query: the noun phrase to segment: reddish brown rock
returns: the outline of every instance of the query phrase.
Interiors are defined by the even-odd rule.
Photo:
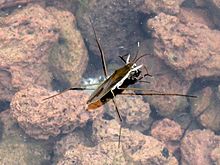
[[[212,16],[214,22],[217,27],[220,27],[220,1],[218,0],[209,0],[205,1],[207,2],[206,6],[207,5],[210,12]]]
[[[220,100],[220,84],[218,87],[217,95],[219,100]]]
[[[146,93],[148,92],[150,93],[155,92],[170,93],[174,93],[187,94],[191,84],[191,82],[182,80],[182,78],[176,73],[168,67],[167,66],[163,61],[153,55],[150,55],[143,58],[143,62],[139,62],[144,64],[147,68],[149,73],[153,75],[153,77],[148,77],[145,79],[151,83],[145,84],[143,83],[141,84],[143,89],[148,90]],[[147,96],[146,99],[149,104],[154,106],[161,116],[172,116],[179,112],[184,110],[188,105],[187,99],[185,97],[167,96]],[[140,50],[140,54],[144,54],[146,52],[150,52],[145,50]],[[144,42],[143,45],[145,45],[149,44],[148,42]]]
[[[192,101],[191,105],[192,107],[192,114],[196,117],[200,124],[204,126],[206,128],[210,129],[214,131],[219,131],[220,129],[220,113],[219,115],[220,100],[217,96],[216,92],[217,90],[213,88],[213,89],[210,87],[207,87],[194,94],[198,96],[198,98],[190,101]]]
[[[219,0],[195,0],[196,5],[199,7],[207,8],[209,10],[209,14],[211,17],[211,19],[218,28],[220,27],[220,2]]]
[[[75,17],[70,12],[64,11],[60,11],[54,8],[49,8],[45,9],[38,5],[30,5],[17,11],[6,17],[2,17],[0,21],[2,25],[0,28],[0,35],[2,35],[2,41],[0,44],[0,67],[11,73],[12,77],[12,83],[13,87],[24,88],[29,85],[36,84],[50,89],[51,84],[52,74],[57,79],[73,85],[77,84],[86,68],[88,59],[87,55],[87,51],[80,33],[79,32],[76,27]],[[50,68],[48,70],[48,64]]]
[[[13,87],[17,87],[22,88],[31,84],[36,84],[41,85],[46,87],[50,87],[51,76],[48,71],[47,67],[48,59],[47,52],[51,47],[58,39],[58,33],[55,32],[56,27],[58,27],[57,21],[44,9],[37,5],[33,5],[17,11],[6,17],[0,18],[1,25],[0,30],[1,41],[0,44],[0,67],[6,70],[11,73],[12,77],[12,83]]]
[[[216,147],[218,148],[213,149],[211,153],[211,157],[213,164],[217,165],[220,164],[220,147]]]
[[[154,44],[154,49],[155,55],[164,60],[166,64],[170,66],[179,72],[186,80],[190,80],[201,77],[220,76],[220,55],[219,57],[220,49],[220,32],[216,30],[211,30],[205,25],[199,23],[189,22],[182,22],[179,18],[161,13],[156,17],[148,21],[148,27],[153,30]]]
[[[149,129],[149,128],[151,124],[152,120],[149,115],[150,115],[150,108],[149,104],[144,102],[142,96],[136,96],[122,95],[118,95],[115,100],[120,114],[123,119],[123,123],[127,125],[127,127],[132,128],[130,129],[142,131]],[[114,104],[111,102],[108,104],[110,105],[108,111],[117,121],[118,119],[118,118]]]
[[[17,125],[16,121],[12,118],[10,111],[10,109],[0,113],[0,125],[2,125],[2,128],[0,128],[0,134],[2,135],[0,138],[0,164],[21,164],[25,165],[30,164],[41,164],[41,162],[45,161],[49,161],[50,157],[50,156],[47,150],[48,148],[47,144],[45,143],[35,141],[31,141],[29,137],[26,135],[24,133]]]
[[[146,136],[136,131],[131,131],[127,129],[122,129],[121,146],[122,147],[118,148],[118,137],[117,137],[119,125],[115,120],[107,121],[98,119],[94,121],[93,126],[93,134],[98,142],[97,146],[91,147],[86,147],[81,144],[76,147],[69,150],[63,153],[63,157],[57,163],[61,165],[74,163],[79,164],[91,164],[91,162],[94,164],[126,164],[130,163],[131,164],[144,164],[148,165],[153,164],[167,164],[171,165],[178,164],[177,160],[173,156],[169,155],[167,157],[163,156],[162,152],[164,148],[163,144],[150,136]]]
[[[16,93],[12,100],[11,104],[12,114],[19,124],[27,134],[36,139],[47,139],[51,136],[56,136],[62,133],[69,133],[77,127],[81,127],[85,125],[87,121],[93,119],[98,115],[102,114],[102,110],[98,109],[91,112],[86,111],[86,102],[88,98],[88,94],[82,92],[76,91],[70,91],[56,97],[43,101],[43,99],[56,93],[54,92],[50,92],[45,89],[41,87],[30,87]]]
[[[194,0],[197,7],[205,7],[206,3],[206,0]]]
[[[117,143],[111,142],[105,142],[107,143],[103,143],[95,147],[90,148],[90,147],[83,146],[82,144],[79,144],[76,148],[68,150],[63,154],[63,158],[62,158],[58,161],[57,165],[62,165],[81,164],[91,164],[102,165],[104,164],[109,165],[113,164],[118,165],[126,165],[126,162],[124,157],[123,156],[123,152],[119,152],[117,147]]]
[[[182,132],[183,133],[180,125],[177,123],[167,118],[166,118],[161,121],[157,122],[157,120],[153,125],[151,130],[151,134],[152,136],[165,144],[169,152],[173,154],[174,153],[179,149],[179,142],[182,136]]]
[[[213,24],[212,20],[209,15],[208,10],[204,9],[188,8],[181,8],[180,13],[178,16],[181,21],[186,22],[190,22],[203,24],[207,26],[211,29],[214,29],[215,25]]]
[[[17,5],[27,4],[28,3],[34,1],[32,0],[0,0],[0,9],[9,7],[13,7]]]
[[[59,42],[55,44],[51,50],[49,58],[49,64],[50,70],[53,74],[53,75],[57,80],[64,81],[72,86],[77,85],[79,85],[82,75],[86,69],[88,61],[87,50],[84,43],[83,39],[80,33],[77,29],[75,17],[69,12],[67,11],[60,11],[54,8],[47,8],[47,11],[58,21],[59,27]]]
[[[200,131],[202,130],[197,130],[190,132],[184,137],[182,142],[181,145],[181,149],[182,157],[181,161],[182,165],[195,164],[204,165],[213,164],[212,160],[210,156],[213,150],[220,147],[220,137],[214,134],[212,131],[206,130]]]
[[[174,115],[177,113],[182,111],[189,105],[186,97],[172,96],[147,96],[146,98],[149,103],[154,106],[159,113],[160,115],[169,117]],[[172,72],[171,74],[167,74],[162,76],[159,76],[159,78],[154,78],[150,81],[152,85],[150,85],[149,90],[149,93],[152,89],[154,91],[152,93],[162,92],[163,93],[174,93],[187,94],[187,92],[190,86],[188,85],[191,85],[187,82],[183,81],[181,83],[181,79],[178,79],[178,77],[175,77],[175,72],[174,75],[173,73],[174,77],[172,77]]]
[[[161,0],[155,0],[147,1],[149,0],[144,0],[144,4],[140,5],[142,6],[140,7],[142,12],[147,13],[153,13],[158,14],[162,12],[167,14],[174,15],[178,14],[180,10],[180,6],[184,0],[165,0],[167,1]]]
[[[11,84],[11,74],[8,72],[4,70],[0,70],[0,100],[10,101],[12,97],[15,92],[15,88],[14,90]]]
[[[61,159],[63,158],[64,154],[70,150],[75,150],[80,144],[86,146],[90,146],[90,142],[89,140],[90,136],[88,136],[88,132],[84,132],[81,130],[76,130],[71,133],[70,133],[63,137],[58,141],[57,141],[55,146],[54,148],[54,152],[55,156],[53,158],[53,162],[57,162],[55,164]]]
[[[182,133],[181,126],[177,123],[167,118],[164,119],[158,122],[154,123],[151,129],[151,135],[158,140],[165,143],[166,144],[170,152],[173,153],[175,149],[176,147],[177,149],[178,145],[175,145],[174,142],[178,142],[180,139],[182,135]]]
[[[211,88],[209,87],[207,87],[205,88],[200,91],[196,93],[198,97],[196,100],[192,100],[192,105],[191,103],[192,109],[192,113],[195,115],[193,116],[197,116],[204,112],[205,112],[205,111],[208,107],[211,101],[211,97],[213,94],[213,92]]]

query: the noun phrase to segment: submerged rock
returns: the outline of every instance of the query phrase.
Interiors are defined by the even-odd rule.
[[[29,85],[39,85],[47,88],[51,88],[51,82],[54,76],[56,79],[64,81],[72,85],[79,83],[81,77],[86,68],[88,58],[86,49],[81,35],[77,29],[75,24],[76,24],[74,16],[69,12],[56,9],[51,7],[49,8],[44,8],[36,4],[34,5],[30,5],[14,12],[8,16],[0,18],[1,25],[0,28],[0,35],[2,36],[0,46],[0,67],[11,73],[12,77],[12,86],[22,89]]]
[[[181,161],[182,165],[195,164],[204,165],[213,164],[214,162],[212,160],[210,155],[214,149],[216,149],[220,147],[220,136],[215,135],[212,131],[208,130],[194,130],[196,131],[189,132],[183,139],[181,145],[181,149],[182,157]]]
[[[60,160],[58,161],[57,165],[65,165],[82,164],[93,165],[91,164],[100,165],[104,165],[102,164],[110,165],[114,164],[115,165],[126,165],[126,162],[124,157],[123,156],[123,152],[120,152],[117,147],[117,142],[107,142],[105,143],[99,144],[98,146],[94,147],[87,147],[80,144],[75,148],[69,150],[64,153],[64,157]]]
[[[55,164],[64,157],[64,154],[70,150],[75,150],[80,144],[88,147],[88,146],[92,146],[91,142],[90,141],[90,137],[88,132],[83,131],[83,129],[77,129],[61,138],[58,142],[57,140],[55,147],[54,145],[54,152],[53,163]]]
[[[0,3],[0,9],[6,8],[9,7],[13,7],[17,5],[21,5],[26,4],[33,1],[34,0],[1,0]]]
[[[78,91],[70,91],[63,94],[47,100],[42,100],[56,93],[54,92],[50,92],[43,88],[38,86],[27,88],[16,93],[12,100],[11,105],[12,115],[17,121],[19,125],[28,135],[36,139],[47,139],[51,136],[56,136],[62,133],[68,133],[74,130],[75,128],[84,126],[88,120],[92,120],[104,112],[99,109],[89,112],[86,109],[86,102],[88,98],[88,94]]]
[[[31,84],[36,84],[41,85],[45,87],[50,88],[51,75],[48,71],[47,67],[48,59],[47,52],[51,47],[58,39],[58,33],[54,29],[58,26],[57,22],[51,14],[50,14],[44,9],[38,5],[32,5],[16,11],[6,17],[1,17],[0,20],[1,24],[0,29],[1,40],[0,47],[0,67],[6,70],[11,73],[12,77],[12,83],[13,87],[23,88]]]
[[[194,0],[197,7],[205,7],[206,3],[206,0]]]
[[[214,29],[215,25],[214,25],[212,20],[210,18],[209,13],[207,9],[188,8],[184,8],[182,7],[180,11],[180,14],[178,16],[181,21],[186,22],[198,23],[203,24],[207,26],[211,29]]]
[[[74,15],[67,11],[61,11],[54,8],[47,8],[47,10],[57,21],[58,22],[59,36],[58,42],[54,45],[50,52],[49,59],[49,64],[50,70],[53,74],[54,78],[62,82],[63,81],[73,86],[79,85],[82,75],[86,69],[88,61],[87,49],[86,48],[82,37],[80,33],[77,29],[76,21]]]
[[[174,15],[178,14],[180,11],[180,6],[184,0],[154,0],[148,1],[150,0],[144,0],[144,4],[140,5],[140,8],[142,12],[149,13],[153,13],[158,14],[162,12],[167,14]]]
[[[152,120],[150,116],[150,112],[151,112],[149,104],[144,102],[142,96],[137,96],[121,95],[117,95],[115,99],[116,104],[119,110],[119,112],[121,116],[123,119],[123,124],[124,124],[129,128],[134,130],[143,131],[149,129],[150,126],[152,122]],[[114,116],[115,119],[118,119],[118,116],[114,105],[111,101],[109,104],[109,111],[110,115]]]
[[[216,147],[218,148],[213,149],[210,156],[211,156],[212,162],[216,165],[220,164],[220,147]]]
[[[220,25],[220,1],[218,0],[206,0],[205,3],[206,1],[206,6],[208,6],[208,8],[212,16],[213,20],[215,24],[219,29]]]
[[[220,49],[220,32],[216,30],[209,29],[206,25],[198,23],[192,22],[184,22],[177,17],[168,15],[162,13],[154,18],[148,21],[148,27],[153,30],[154,44],[154,49],[155,55],[164,60],[166,64],[170,66],[181,74],[184,79],[188,80],[192,80],[195,78],[216,76],[220,76],[220,55],[219,57]]]
[[[177,142],[181,139],[183,133],[180,125],[174,121],[171,120],[167,118],[164,119],[153,124],[151,130],[151,135],[158,140],[166,144],[168,149],[171,153],[175,153],[173,152],[179,147]]]
[[[64,153],[62,158],[57,163],[61,165],[71,164],[110,164],[144,164],[148,165],[153,164],[162,164],[177,165],[178,163],[176,159],[173,156],[169,155],[166,157],[163,156],[164,144],[149,136],[146,136],[136,131],[131,131],[127,129],[122,128],[121,147],[118,148],[118,137],[119,125],[116,120],[106,121],[108,120],[96,119],[93,124],[93,137],[97,143],[94,147],[90,147],[80,144],[76,147],[71,148]]]
[[[218,87],[217,96],[220,101],[220,84]]]
[[[152,75],[154,76],[150,77],[146,77],[146,80],[150,82],[147,84],[141,84],[142,88],[143,88],[148,91],[143,91],[143,93],[171,93],[188,94],[188,91],[191,85],[191,81],[184,81],[176,72],[171,69],[161,60],[153,55],[150,55],[143,58],[143,64],[147,65],[148,72]],[[185,110],[189,105],[186,97],[170,96],[145,96],[146,99],[149,104],[153,106],[160,115],[168,117],[174,116],[176,114]],[[144,43],[144,45],[146,44],[148,43]]]
[[[192,109],[192,113],[196,118],[199,123],[206,128],[210,129],[214,131],[220,131],[220,115],[219,110],[220,104],[220,100],[217,96],[217,89],[215,88],[207,87],[199,91],[195,94],[199,97],[197,99],[191,100]]]
[[[11,78],[12,78],[10,73],[7,71],[5,70],[1,70],[0,68],[0,101],[10,101],[12,97],[15,92],[15,90],[12,86],[11,82]]]
[[[44,142],[39,142],[32,140],[23,133],[23,132],[18,126],[11,116],[10,112],[10,108],[9,110],[0,113],[0,120],[3,124],[2,136],[0,146],[0,164],[20,164],[24,165],[35,164],[40,164],[44,161],[49,161],[50,157],[48,151],[47,144],[43,143]]]

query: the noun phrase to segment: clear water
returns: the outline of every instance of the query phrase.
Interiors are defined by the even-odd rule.
[[[146,22],[151,18],[155,17],[156,13],[144,13],[136,8],[141,1],[127,1],[105,0],[97,1],[77,0],[60,2],[47,0],[48,2],[40,4],[45,8],[50,7],[54,7],[60,10],[67,10],[75,15],[77,27],[82,35],[88,54],[89,59],[87,67],[81,78],[80,83],[83,86],[101,83],[104,79],[101,60],[94,37],[91,25],[88,21],[88,16],[90,16],[93,22],[98,38],[105,53],[106,60],[109,71],[111,74],[116,69],[123,65],[123,63],[118,56],[130,53],[134,57],[136,53],[140,54],[147,51],[148,52],[153,53],[153,40],[151,31],[146,28]],[[35,140],[27,135],[18,124],[10,115],[10,100],[4,99],[0,101],[1,124],[0,125],[0,164],[56,164],[57,157],[55,148],[61,149],[56,145],[57,141],[64,139],[66,135],[61,134],[48,140]],[[151,101],[152,105],[150,105],[151,111],[149,115],[151,122],[163,119],[163,118],[167,117],[179,123],[184,128],[188,128],[189,130],[198,129],[203,129],[204,127],[196,121],[196,119],[192,117],[191,110],[192,103],[188,98],[189,106],[178,108],[183,109],[180,113],[169,115],[163,115],[167,113],[161,112],[158,105],[148,97],[144,97],[145,102]],[[206,87],[209,86],[217,91],[220,83],[219,77],[213,76],[213,77],[193,79],[191,86],[188,91],[189,93],[197,95],[197,92]],[[29,6],[22,4],[17,4],[15,5],[10,5],[4,8],[0,9],[0,15],[2,19],[13,14],[18,11],[24,9]],[[79,132],[83,132],[89,136],[84,138],[89,139],[91,135],[91,121],[89,121],[86,126],[75,130],[76,136],[81,136]],[[194,10],[196,7],[195,3],[186,0],[180,7]],[[69,86],[69,82],[63,85],[63,82],[59,80],[54,86],[54,90],[61,90]],[[104,106],[104,109],[107,109],[103,118],[109,120],[118,116],[108,111],[108,107]],[[150,135],[150,127],[140,131],[146,135]],[[159,76],[155,76],[152,82],[161,81]],[[152,66],[147,66],[150,71],[154,70],[154,63],[151,63]],[[176,73],[172,68],[167,70],[177,75],[178,71]],[[164,61],[162,61],[163,67],[167,67]],[[140,42],[140,48],[137,47],[137,42]],[[87,144],[94,146],[91,141]],[[217,26],[214,26],[214,29],[219,30]],[[143,87],[143,85],[138,85],[135,87]],[[219,134],[219,129],[214,133]],[[131,130],[137,128],[131,126]],[[2,28],[2,24],[0,21],[0,28]],[[151,87],[148,83],[144,85]],[[160,73],[151,73],[156,75]],[[151,78],[146,81],[152,81]],[[122,106],[120,102],[118,107]],[[202,8],[206,9],[207,5]],[[90,4],[93,8],[89,8]],[[128,127],[126,123],[124,127]],[[177,160],[181,157],[177,156]],[[0,38],[0,41],[5,40]],[[15,159],[20,158],[19,161]],[[0,92],[3,96],[4,93]],[[166,148],[165,153],[167,156]],[[93,5],[88,3],[94,3]],[[167,69],[166,72],[161,74],[166,74]],[[97,86],[91,86],[94,88]],[[163,92],[169,92],[169,90]]]

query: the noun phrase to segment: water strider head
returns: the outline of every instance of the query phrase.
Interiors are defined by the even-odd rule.
[[[131,81],[129,85],[136,83],[140,78],[141,76],[141,71],[142,73],[141,68],[143,67],[142,63],[141,65],[137,65],[137,62],[142,58],[145,56],[149,55],[151,54],[144,54],[140,56],[139,57],[136,53],[136,55],[130,62],[130,54],[128,54],[128,56],[126,60],[123,59],[123,57],[119,57],[125,62],[126,65],[123,67],[128,67],[130,71],[129,75],[128,75],[127,79]],[[151,75],[147,73],[146,75],[151,76]]]

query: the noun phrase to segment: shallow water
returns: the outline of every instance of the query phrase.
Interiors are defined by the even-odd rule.
[[[0,73],[0,95],[0,164],[99,164],[147,164],[151,163],[158,164],[218,164],[220,160],[218,156],[220,145],[220,116],[219,112],[220,98],[220,61],[219,57],[220,49],[219,15],[215,13],[220,11],[219,4],[186,1],[182,3],[177,2],[171,4],[139,1],[113,0],[89,1],[74,0],[75,1],[50,1],[31,3],[12,1],[0,2]],[[138,60],[137,65],[144,64],[147,68],[140,70],[143,75],[149,72],[152,76],[144,77],[145,82],[139,82],[130,87],[140,88],[145,90],[125,91],[132,94],[116,96],[115,101],[123,121],[119,122],[115,107],[111,100],[98,109],[91,112],[86,111],[86,96],[88,99],[88,93],[81,91],[73,91],[51,99],[47,103],[41,100],[52,95],[51,90],[61,91],[72,86],[88,86],[95,89],[105,80],[101,58],[92,25],[93,25],[107,64],[108,77],[117,69],[125,65],[118,55],[131,54],[131,60],[144,54],[150,54]],[[198,98],[170,96],[152,96],[148,93],[159,94],[180,94],[197,96]],[[117,148],[120,124],[122,125],[121,140],[122,152]],[[202,148],[195,154],[192,150]],[[190,148],[190,143],[195,144],[194,148]],[[71,110],[75,110],[77,114],[72,114]],[[200,137],[206,137],[207,142]],[[29,92],[33,90],[37,93]],[[92,93],[92,89],[87,92]],[[80,104],[84,101],[85,105]],[[75,121],[71,120],[75,117]]]

